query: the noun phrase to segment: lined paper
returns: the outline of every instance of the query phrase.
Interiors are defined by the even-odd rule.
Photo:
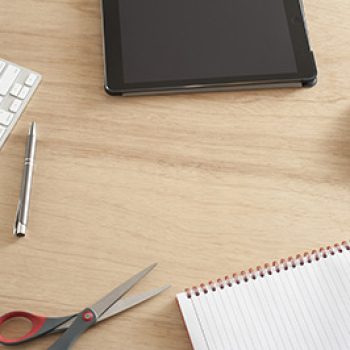
[[[281,265],[279,273],[274,268],[271,275],[265,273],[263,278],[257,274],[256,279],[250,278],[245,282],[242,278],[238,284],[232,280],[231,286],[225,282],[222,289],[220,284],[215,285],[215,292],[210,285],[205,289],[199,289],[199,295],[191,291],[190,298],[186,292],[176,295],[194,350],[298,350],[331,349],[350,350],[350,251],[342,246],[342,251],[334,250],[334,256],[327,252],[327,257],[314,254],[310,263],[304,258],[304,265],[297,262],[296,266],[290,262],[286,271]]]

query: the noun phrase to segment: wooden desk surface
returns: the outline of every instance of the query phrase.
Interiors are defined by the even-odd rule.
[[[91,330],[80,339],[74,349],[182,350],[191,348],[174,299],[176,293],[191,285],[269,261],[347,239],[350,225],[350,1],[333,0],[331,6],[327,0],[306,0],[305,4],[312,43],[319,67],[319,83],[315,88],[233,93],[214,93],[172,96],[126,98],[106,96],[103,89],[103,68],[99,0],[3,0],[0,13],[0,56],[41,72],[44,80],[0,156],[0,313],[21,309],[49,315],[66,315],[94,302],[113,287],[150,263],[158,261],[160,266],[134,292],[172,283],[173,288],[156,299]],[[31,120],[38,121],[40,135],[31,209],[30,234],[28,239],[15,240],[11,233],[22,171],[25,136]],[[17,349],[47,349],[54,340],[54,335]]]

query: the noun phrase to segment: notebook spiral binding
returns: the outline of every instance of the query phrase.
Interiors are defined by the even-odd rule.
[[[344,250],[350,251],[350,242],[345,241],[340,244],[336,243],[333,247],[329,245],[326,249],[322,247],[318,250],[314,250],[310,253],[306,252],[303,254],[298,254],[295,258],[291,257],[287,259],[282,258],[279,262],[277,261],[272,262],[271,264],[267,263],[263,266],[257,266],[255,269],[251,268],[247,271],[243,271],[239,274],[235,272],[231,277],[227,276],[223,279],[217,279],[217,282],[209,281],[208,284],[201,283],[199,287],[194,286],[194,287],[185,289],[188,298],[201,295],[201,293],[207,294],[209,291],[216,292],[218,288],[222,289],[226,287],[231,287],[235,284],[246,283],[253,280],[277,273],[281,273],[283,271],[310,263],[319,261],[320,259],[324,259],[337,253],[343,253]]]

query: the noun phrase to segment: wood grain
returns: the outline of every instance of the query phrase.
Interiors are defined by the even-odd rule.
[[[116,285],[152,262],[159,261],[159,268],[135,289],[135,293],[169,283],[174,287],[158,298],[91,330],[76,344],[75,349],[132,349],[136,350],[191,349],[174,298],[176,293],[189,286],[269,261],[347,239],[350,222],[350,64],[350,2],[346,0],[305,0],[311,39],[319,67],[319,84],[313,89],[300,89],[127,98],[109,97],[103,92],[103,66],[99,0],[2,0],[0,14],[1,57],[42,72],[44,80],[0,156],[0,313],[21,309],[54,316],[70,314],[94,302]],[[29,239],[14,240],[11,232],[20,184],[26,131],[32,119],[38,122],[40,134],[31,210]],[[52,336],[17,349],[46,349],[56,338]]]

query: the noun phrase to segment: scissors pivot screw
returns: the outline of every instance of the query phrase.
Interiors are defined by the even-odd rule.
[[[93,319],[93,315],[91,311],[88,311],[84,313],[83,316],[83,320],[87,322],[91,321]]]

